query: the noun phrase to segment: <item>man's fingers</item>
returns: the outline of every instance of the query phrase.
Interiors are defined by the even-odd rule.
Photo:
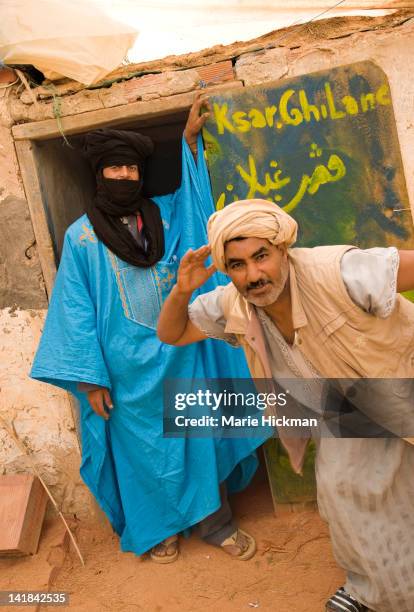
[[[205,252],[209,253],[211,248],[207,245],[203,245],[203,246],[195,250],[191,249],[189,249],[181,259],[181,263],[185,262],[192,261],[195,259],[198,259],[199,255],[204,255]]]
[[[211,251],[211,247],[208,245],[203,245],[194,251],[195,254],[202,253],[207,252],[205,251],[209,252]]]
[[[104,392],[104,399],[106,406],[110,409],[114,408],[113,407],[113,403],[108,389],[105,389]]]
[[[197,137],[210,115],[211,110],[208,99],[204,97],[202,92],[197,92],[193,103],[190,110],[184,132],[184,138],[191,147],[196,143]],[[204,108],[207,112],[203,112]]]
[[[207,251],[197,255],[195,258],[194,263],[198,265],[203,264],[207,260],[210,255],[209,251]]]
[[[96,401],[97,411],[100,416],[106,419],[109,419],[108,415],[105,410],[104,406],[103,397],[103,393],[101,393],[97,396]]]
[[[195,250],[190,250],[185,254],[181,260],[180,264],[179,271],[180,276],[190,274],[202,266],[206,260],[210,255],[211,249],[209,245],[205,245]]]
[[[208,96],[207,98],[202,90],[197,93],[190,112],[193,113],[193,112],[197,114],[197,117],[200,111],[203,106],[209,110],[210,112],[211,108],[211,107]]]
[[[198,117],[200,112],[200,110],[204,102],[201,96],[201,94],[199,94],[195,99],[192,105],[190,110],[189,117],[190,118],[195,121]]]
[[[208,98],[204,98],[202,101],[201,108],[205,110],[204,111],[201,116],[202,117],[209,117],[212,110],[212,108],[210,102]]]
[[[198,90],[195,94],[193,105],[198,104],[202,104],[207,101],[207,103],[209,99],[204,90]]]
[[[197,126],[200,130],[201,129],[209,118],[211,113],[207,112],[199,116],[197,120]]]
[[[204,259],[209,255],[211,250],[209,246],[204,246],[194,251],[194,254],[195,258],[200,259]]]
[[[191,248],[190,250],[186,252],[184,256],[182,258],[180,263],[180,267],[188,266],[193,264],[195,260],[195,253]]]
[[[110,417],[109,416],[105,409],[104,401],[110,409],[112,406],[112,401],[108,389],[99,389],[101,390],[90,391],[88,394],[88,400],[94,412],[106,420]]]
[[[213,264],[212,264],[206,268],[206,270],[208,274],[209,277],[213,275],[216,271],[217,270],[215,265]]]
[[[103,401],[103,396],[104,395],[100,394],[99,395],[95,395],[95,396],[91,402],[91,405],[94,411],[100,416],[106,420],[110,417],[109,416],[106,412],[104,408]]]

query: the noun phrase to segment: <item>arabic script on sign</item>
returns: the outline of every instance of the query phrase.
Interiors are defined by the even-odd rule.
[[[258,197],[266,199],[272,199],[288,213],[294,210],[302,200],[306,194],[315,195],[322,185],[339,181],[346,175],[346,167],[339,155],[332,153],[326,164],[318,163],[310,174],[303,174],[294,194],[288,201],[284,198],[283,189],[286,185],[291,184],[291,177],[287,176],[283,177],[283,171],[279,167],[279,162],[273,159],[269,163],[269,170],[264,173],[264,180],[260,182],[256,162],[252,154],[248,154],[247,167],[237,164],[235,170],[241,178],[246,187],[246,192],[242,199],[252,199]],[[232,202],[241,199],[238,195],[233,193],[234,187],[231,183],[225,187],[228,193],[223,192],[219,197],[216,206],[217,210],[222,209],[227,203],[227,194],[232,194]],[[316,143],[311,143],[309,158],[320,158],[323,152]]]

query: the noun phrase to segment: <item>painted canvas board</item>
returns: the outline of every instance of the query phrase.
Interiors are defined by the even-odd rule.
[[[261,198],[273,200],[296,218],[299,224],[298,247],[332,244],[353,244],[362,247],[393,245],[407,249],[414,245],[414,235],[388,79],[376,64],[366,61],[281,81],[278,85],[254,87],[209,97],[213,111],[204,131],[204,137],[214,197],[218,209],[238,199]]]

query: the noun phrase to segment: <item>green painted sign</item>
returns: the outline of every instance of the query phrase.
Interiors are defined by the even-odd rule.
[[[257,198],[272,200],[295,217],[299,225],[298,247],[332,244],[353,244],[363,247],[394,245],[400,248],[413,248],[414,236],[388,80],[383,71],[372,62],[362,62],[282,81],[278,86],[262,86],[209,96],[213,112],[203,132],[214,198],[218,209],[235,200]]]

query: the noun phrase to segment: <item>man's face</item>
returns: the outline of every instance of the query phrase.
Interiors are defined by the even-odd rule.
[[[260,238],[247,238],[240,240],[229,241],[225,246],[226,271],[239,292],[250,302],[256,306],[263,307],[268,306],[276,302],[283,290],[287,281],[289,271],[286,248],[282,245],[276,246],[271,244],[268,240]]]
[[[139,172],[138,165],[133,164],[131,165],[126,165],[116,166],[118,165],[108,166],[103,168],[103,177],[110,179],[126,180],[139,181]]]

